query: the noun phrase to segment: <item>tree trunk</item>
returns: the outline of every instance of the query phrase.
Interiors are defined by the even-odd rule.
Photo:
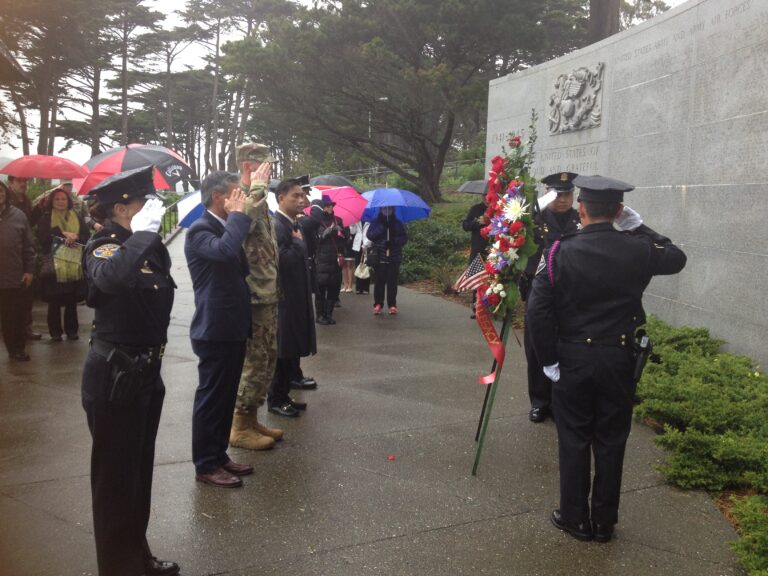
[[[38,93],[40,120],[39,126],[40,126],[37,148],[37,154],[46,155],[48,148],[48,137],[50,125],[50,77],[47,73],[43,81],[43,85],[39,87]]]
[[[18,95],[12,86],[10,91],[12,100],[18,114],[21,134],[20,133],[22,144],[22,152],[25,156],[30,154],[30,146],[28,130],[24,108],[21,104]]]
[[[91,128],[90,132],[91,146],[91,157],[100,153],[100,139],[101,135],[100,124],[100,96],[101,68],[97,64],[93,69],[93,90],[91,102]]]
[[[589,39],[590,43],[594,43],[619,32],[620,28],[620,8],[621,0],[590,0],[590,8]]]
[[[166,57],[166,78],[167,86],[166,99],[167,97],[166,106],[166,147],[173,149],[174,143],[173,125],[172,104],[172,83],[171,66],[172,62],[171,57]]]
[[[211,102],[211,132],[209,135],[209,144],[206,156],[206,162],[207,166],[216,166],[217,144],[219,122],[218,121],[218,109],[217,111],[220,64],[220,46],[221,20],[218,19],[216,25],[216,32],[214,66],[214,78]]]
[[[128,89],[127,84],[128,62],[128,39],[129,34],[128,23],[128,17],[127,13],[123,13],[124,22],[123,27],[121,54],[121,115],[122,119],[120,143],[124,147],[128,142]]]
[[[47,141],[47,155],[53,155],[56,135],[58,107],[58,100],[59,98],[57,82],[53,86],[51,97],[52,104],[51,106],[49,130]]]
[[[222,135],[219,154],[218,155],[218,168],[221,170],[226,170],[227,162],[227,154],[230,142],[230,133],[233,131],[231,127],[231,120],[233,104],[235,100],[231,91],[227,91],[225,110],[223,117]]]

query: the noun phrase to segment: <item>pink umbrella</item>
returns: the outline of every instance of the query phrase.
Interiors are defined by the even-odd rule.
[[[0,171],[2,173],[19,178],[65,179],[81,178],[87,176],[87,171],[71,160],[55,156],[41,155],[27,155],[13,161],[5,165]]]
[[[317,186],[315,187],[321,189],[323,198],[328,197],[331,201],[335,203],[334,210],[334,214],[341,218],[342,222],[345,227],[360,221],[363,213],[367,205],[367,200],[360,195],[354,188],[347,186],[332,188],[327,188],[323,186]],[[304,211],[309,215],[309,207]]]

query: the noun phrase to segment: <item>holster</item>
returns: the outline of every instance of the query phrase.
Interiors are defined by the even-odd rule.
[[[633,376],[633,381],[636,385],[641,378],[645,366],[653,348],[650,338],[644,330],[641,329],[636,332],[634,345],[635,365]]]
[[[142,385],[142,373],[147,364],[148,356],[142,353],[130,354],[113,344],[92,338],[91,345],[92,349],[106,360],[111,369],[111,382],[108,400],[113,403],[129,404],[137,397]]]

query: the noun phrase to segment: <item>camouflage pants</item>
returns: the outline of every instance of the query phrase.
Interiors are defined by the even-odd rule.
[[[236,413],[254,414],[256,409],[264,404],[269,386],[274,376],[277,357],[277,303],[273,304],[259,304],[251,306],[252,324],[252,337],[248,340],[244,365],[237,394]]]

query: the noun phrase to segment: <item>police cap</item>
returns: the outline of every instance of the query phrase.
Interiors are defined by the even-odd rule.
[[[247,143],[239,146],[236,153],[236,163],[239,164],[245,161],[254,162],[267,162],[271,163],[276,161],[274,157],[271,154],[268,146],[260,143]]]
[[[573,191],[574,187],[573,180],[579,175],[571,172],[559,172],[548,175],[540,181],[549,189],[554,190],[558,193],[565,193]]]
[[[108,205],[119,203],[127,203],[136,198],[155,197],[156,192],[153,180],[154,165],[128,170],[108,177],[92,188],[88,195],[96,198],[101,205]]]
[[[622,181],[597,175],[587,176],[579,175],[574,179],[574,183],[580,190],[578,200],[581,201],[610,203],[608,202],[622,202],[624,193],[633,190],[635,187]]]

